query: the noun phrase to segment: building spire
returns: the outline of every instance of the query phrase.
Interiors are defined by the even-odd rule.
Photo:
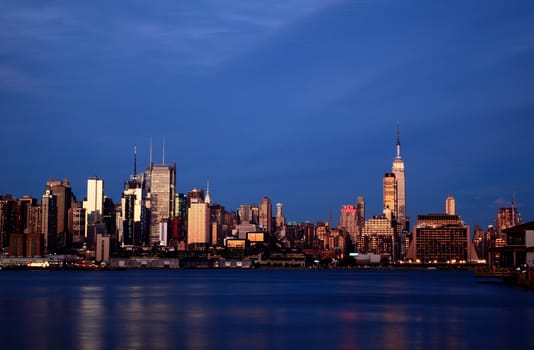
[[[137,177],[137,170],[136,153],[136,145],[134,145],[134,162],[133,175],[133,179],[136,179]]]
[[[207,188],[205,198],[205,203],[210,204],[211,204],[211,199],[209,189],[209,178],[207,181]]]
[[[152,141],[152,137],[150,137],[150,141],[149,156],[149,164],[150,168],[152,168],[153,158],[153,152]]]
[[[396,157],[397,159],[401,159],[400,148],[401,144],[400,143],[400,127],[398,122],[397,125],[397,134],[396,151]]]

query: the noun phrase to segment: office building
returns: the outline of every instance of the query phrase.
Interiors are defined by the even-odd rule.
[[[44,247],[44,243],[43,234],[39,233],[30,233],[25,235],[26,237],[26,243],[25,241],[26,247],[25,252],[27,257],[36,257],[41,256],[43,255]]]
[[[202,249],[211,243],[210,231],[211,227],[210,222],[210,209],[208,203],[198,202],[191,204],[188,210],[188,215],[187,244],[190,249]]]
[[[8,252],[9,256],[16,257],[21,257],[25,256],[24,235],[23,233],[10,233],[9,238],[9,248]]]
[[[280,229],[285,226],[286,222],[286,220],[283,213],[283,204],[279,203],[277,203],[276,206],[276,214],[275,221],[276,229]]]
[[[85,238],[89,238],[92,242],[96,239],[94,229],[96,225],[102,221],[104,202],[104,180],[97,177],[90,177],[87,182],[87,199],[83,203],[83,209],[85,209],[85,226],[84,230]],[[93,230],[88,230],[90,225]]]
[[[101,234],[100,233],[96,235],[95,254],[95,260],[98,262],[104,262],[109,263],[110,259],[110,237],[109,235]]]
[[[455,215],[455,199],[451,196],[453,195],[448,195],[448,196],[446,199],[446,205],[445,203],[446,209],[446,214],[451,215]]]
[[[238,210],[239,223],[244,224],[257,224],[259,220],[258,219],[259,210],[258,206],[254,205],[246,204],[242,204]]]
[[[37,206],[32,206],[27,209],[29,209],[28,214],[28,225],[24,231],[24,232],[29,234],[32,233],[39,233],[39,234],[43,232],[42,227],[42,210],[41,205],[35,205]]]
[[[499,208],[496,219],[496,228],[498,233],[500,234],[506,229],[517,225],[522,223],[521,215],[519,213],[513,202],[512,203],[512,207]]]
[[[148,242],[149,224],[148,226],[149,214],[147,210],[145,201],[146,197],[143,174],[137,174],[136,149],[134,146],[134,163],[133,172],[129,180],[125,184],[121,199],[121,216],[122,220],[121,237],[120,241],[121,245],[133,245],[137,246],[150,243]]]
[[[209,207],[210,214],[211,232],[211,245],[223,245],[223,241],[225,237],[229,234],[229,229],[227,225],[225,225],[225,219],[226,213],[225,209],[222,205],[216,204],[210,204]]]
[[[198,188],[193,188],[187,195],[187,207],[189,208],[192,203],[204,203],[205,201],[205,197],[204,192],[202,189]]]
[[[363,227],[365,219],[365,200],[363,196],[358,196],[356,202],[356,219],[357,223],[358,233],[361,232],[361,228]]]
[[[9,245],[9,235],[12,233],[16,233],[20,232],[17,224],[18,208],[17,201],[9,195],[0,196],[0,252],[4,250],[8,251]]]
[[[70,209],[69,217],[71,221],[69,224],[70,228],[69,229],[72,233],[72,237],[73,245],[77,246],[81,246],[85,240],[86,234],[86,209],[84,208],[82,203],[74,203]]]
[[[31,219],[32,221],[32,208],[37,207],[37,200],[29,196],[24,196],[18,200],[18,204],[20,216],[20,230],[25,233],[29,233],[32,224]],[[40,232],[39,230],[35,232]]]
[[[57,197],[52,194],[50,189],[46,189],[41,201],[42,221],[41,227],[44,238],[44,249],[47,254],[55,253],[57,249]]]
[[[259,225],[264,228],[263,229],[265,232],[270,233],[272,232],[272,207],[271,200],[267,197],[263,197],[260,203],[259,210]]]
[[[171,165],[163,164],[158,165],[151,165],[150,174],[150,219],[151,221],[149,245],[159,244],[160,238],[160,223],[165,222],[169,222],[174,213],[175,186],[176,164]]]
[[[384,215],[379,216],[374,216],[366,220],[362,228],[358,241],[358,252],[365,254],[371,253],[381,255],[393,257],[397,255],[393,245],[395,233],[395,228],[392,224],[391,220]]]
[[[396,178],[394,173],[385,173],[383,180],[383,211],[389,211],[396,219],[398,214],[397,205],[397,185]],[[392,220],[392,218],[390,215],[389,219]]]
[[[472,262],[478,260],[470,235],[470,228],[461,221],[459,215],[437,214],[417,215],[419,216],[413,231],[412,241],[407,253],[407,258],[416,261],[423,263],[451,263]]]
[[[68,231],[68,219],[69,209],[71,208],[73,201],[75,201],[69,182],[66,178],[65,180],[51,180],[47,181],[45,188],[49,190],[51,194],[56,197],[57,215],[57,232],[60,237],[61,235],[63,242],[66,238]],[[61,243],[65,245],[65,242]]]
[[[357,210],[356,206],[352,205],[343,205],[341,211],[339,225],[342,228],[347,232],[352,242],[356,245],[359,230],[357,224]]]

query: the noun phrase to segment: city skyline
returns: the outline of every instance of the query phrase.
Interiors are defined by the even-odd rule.
[[[365,197],[366,217],[382,214],[383,174],[390,171],[395,154],[396,125],[400,125],[403,159],[406,166],[406,213],[414,220],[419,213],[444,212],[443,202],[450,193],[456,200],[456,211],[469,226],[494,224],[498,207],[511,207],[512,198],[527,222],[534,209],[534,187],[530,181],[534,144],[534,100],[533,39],[534,5],[529,1],[477,3],[452,2],[444,5],[423,2],[305,1],[294,0],[267,4],[239,0],[225,5],[213,1],[124,5],[99,2],[80,4],[63,1],[45,5],[35,2],[4,1],[0,15],[0,113],[3,123],[0,134],[4,168],[0,180],[0,193],[41,198],[47,180],[68,178],[79,201],[83,198],[87,177],[96,176],[106,181],[106,194],[118,204],[124,184],[131,174],[131,148],[137,144],[139,164],[148,165],[150,137],[154,140],[154,164],[163,161],[161,140],[165,137],[165,159],[176,162],[176,191],[185,193],[209,180],[212,200],[236,211],[241,203],[257,203],[265,196],[284,205],[284,214],[293,221],[328,221],[331,211],[338,216],[341,206],[355,203],[358,196]]]

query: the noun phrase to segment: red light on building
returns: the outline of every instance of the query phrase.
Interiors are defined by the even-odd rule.
[[[341,210],[342,213],[345,214],[352,214],[356,213],[356,207],[353,205],[344,205]]]

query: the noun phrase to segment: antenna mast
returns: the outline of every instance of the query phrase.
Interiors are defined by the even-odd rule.
[[[152,141],[152,137],[150,137],[150,142],[149,159],[149,163],[151,168],[152,168],[153,158],[153,154]]]
[[[134,145],[134,164],[133,175],[133,179],[136,179],[137,177],[137,171],[136,154],[136,145]]]

